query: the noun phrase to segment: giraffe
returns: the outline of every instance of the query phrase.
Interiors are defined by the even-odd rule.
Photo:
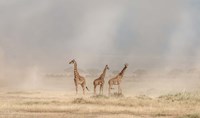
[[[89,91],[88,87],[86,86],[86,82],[85,78],[79,75],[77,67],[77,63],[74,59],[68,63],[70,64],[74,64],[74,81],[76,89],[76,94],[78,94],[78,85],[80,84],[83,90],[83,95],[85,95],[85,88]]]
[[[103,92],[104,80],[106,74],[106,70],[109,70],[109,68],[107,64],[104,69],[102,74],[101,74],[99,78],[95,79],[93,83],[94,87],[94,95],[96,95],[96,89],[97,85],[100,85],[100,90],[99,94],[102,94],[103,96]]]
[[[123,69],[122,70],[117,76],[113,78],[108,81],[109,87],[109,96],[111,94],[111,90],[113,85],[118,85],[118,94],[121,93],[122,93],[121,86],[120,88],[121,81],[123,77],[124,73],[128,66],[128,64],[125,64]]]

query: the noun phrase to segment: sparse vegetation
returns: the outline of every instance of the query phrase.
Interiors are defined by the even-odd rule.
[[[94,95],[96,96],[91,96],[91,98],[95,98],[98,99],[103,98],[104,99],[108,99],[110,97],[103,95]]]
[[[191,114],[189,115],[185,115],[178,118],[200,118],[200,116],[197,114]]]
[[[106,117],[110,117],[115,116],[116,112],[119,116],[126,117],[136,117],[140,118],[140,116],[150,118],[154,117],[179,118],[199,118],[200,108],[200,96],[199,92],[193,93],[186,93],[186,92],[174,94],[163,95],[156,98],[152,98],[148,96],[144,95],[135,96],[131,97],[125,97],[124,95],[115,93],[110,97],[101,95],[93,96],[77,97],[79,96],[65,95],[64,93],[50,92],[9,92],[5,93],[0,93],[0,117],[15,118],[11,115],[9,116],[5,114],[10,113],[21,114],[24,118],[23,114],[28,114],[37,113],[44,114],[43,117],[48,117],[48,113],[55,114],[59,114],[57,115],[63,114],[63,117],[67,115],[67,116],[78,117],[86,117],[90,115],[98,116],[98,114],[105,115]]]
[[[192,101],[199,101],[200,103],[200,93],[198,92],[193,93],[185,92],[181,92],[183,93],[179,93],[173,94],[163,95],[158,98],[166,100],[179,101],[183,101],[187,100]]]
[[[121,93],[120,93],[114,92],[116,93],[111,94],[111,97],[118,98],[124,97],[125,96]]]

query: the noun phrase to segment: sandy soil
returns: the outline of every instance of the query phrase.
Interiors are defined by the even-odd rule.
[[[103,96],[93,96],[89,95],[85,96],[80,95],[76,96],[73,94],[64,92],[54,91],[5,91],[0,93],[0,118],[53,118],[57,117],[58,118],[72,118],[76,117],[83,118],[109,118],[113,117],[128,118],[155,118],[153,117],[162,118],[199,118],[200,114],[200,93],[183,93],[164,95],[159,97],[153,98],[144,95],[128,97],[120,96],[115,95],[111,97]]]

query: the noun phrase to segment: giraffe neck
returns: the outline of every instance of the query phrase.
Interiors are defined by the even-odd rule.
[[[74,77],[77,78],[79,77],[79,75],[77,67],[77,63],[75,61],[74,66]]]
[[[105,67],[102,74],[101,75],[101,79],[104,79],[105,78],[106,70],[107,70],[106,67]]]
[[[124,67],[120,73],[119,72],[119,76],[123,76],[125,71],[127,67]]]

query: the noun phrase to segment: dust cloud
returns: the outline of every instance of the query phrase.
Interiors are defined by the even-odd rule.
[[[108,79],[113,77],[123,68],[124,62],[129,64],[122,84],[124,92],[129,95],[136,94],[160,94],[169,92],[186,91],[197,91],[200,87],[200,81],[199,77],[200,67],[199,35],[200,30],[199,25],[200,19],[198,1],[194,0],[189,1],[183,0],[153,0],[149,1],[139,0],[112,0],[108,1],[104,0],[99,0],[95,1],[89,0],[83,1],[73,0],[41,0],[32,0],[28,1],[24,0],[17,0],[11,1],[1,0],[0,5],[1,9],[0,32],[0,84],[1,88],[12,89],[36,89],[41,90],[46,89],[72,91],[74,90],[73,77],[73,66],[68,64],[71,59],[76,59],[81,74],[86,77],[87,83],[92,91],[92,81],[98,77],[107,63],[110,68],[106,77],[106,85]]]

